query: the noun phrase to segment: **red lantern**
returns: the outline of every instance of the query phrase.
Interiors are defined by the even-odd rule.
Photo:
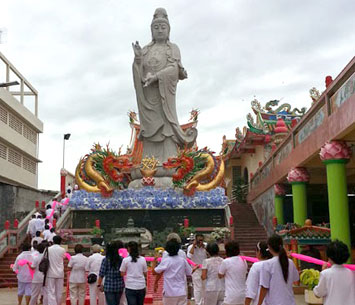
[[[5,230],[9,230],[10,226],[10,224],[9,220],[6,220],[4,225],[5,229]]]
[[[100,220],[98,219],[96,220],[95,221],[95,226],[98,228],[100,228]]]
[[[37,200],[36,199],[35,204],[36,209],[40,208],[39,207],[39,201]]]
[[[275,215],[272,219],[273,226],[276,227],[278,223],[277,217]]]
[[[184,220],[184,227],[187,228],[189,227],[189,220],[190,219],[186,218]]]
[[[326,88],[328,88],[333,81],[332,77],[330,76],[326,76],[325,80]]]
[[[42,207],[44,210],[46,203],[45,201],[42,201]]]
[[[262,161],[259,161],[258,166],[261,167],[263,163]]]
[[[53,221],[53,226],[55,229],[56,225],[57,219],[54,218]]]
[[[229,220],[230,226],[233,226],[234,224],[234,220],[233,216],[230,216]]]
[[[18,219],[15,219],[13,225],[14,228],[17,229],[19,224],[19,223]]]

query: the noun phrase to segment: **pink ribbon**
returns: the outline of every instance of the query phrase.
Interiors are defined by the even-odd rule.
[[[242,259],[253,263],[259,262],[259,259],[257,258],[245,256],[241,256]]]
[[[71,260],[71,255],[67,252],[66,254],[65,252],[65,257],[69,260]]]
[[[27,263],[27,265],[29,269],[30,274],[33,279],[35,271],[35,270],[31,268],[31,264],[33,263],[25,259],[22,259],[18,261],[18,265],[21,266],[25,266]]]
[[[328,267],[332,266],[331,265],[328,261],[328,263],[324,261],[319,259],[318,259],[308,256],[301,254],[295,253],[291,253],[291,256],[297,259],[307,262],[319,265],[323,265],[326,263],[327,263]],[[351,264],[344,264],[344,268],[345,267],[351,270],[355,271],[355,265]]]

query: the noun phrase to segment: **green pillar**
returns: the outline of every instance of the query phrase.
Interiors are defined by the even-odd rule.
[[[346,159],[338,159],[334,160],[326,160],[322,161],[326,164],[327,178],[328,194],[329,210],[331,233],[331,239],[333,240],[338,239],[348,245],[349,249],[351,249],[350,227],[349,216],[349,209],[347,191],[346,169],[345,166],[348,160]]]
[[[285,223],[284,220],[283,206],[284,196],[276,195],[275,196],[275,215],[277,219],[277,223],[279,224],[283,224]]]
[[[292,182],[293,205],[294,223],[304,226],[305,221],[307,218],[307,201],[306,186],[306,182]]]

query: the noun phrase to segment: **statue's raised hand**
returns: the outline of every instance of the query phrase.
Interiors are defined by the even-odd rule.
[[[132,46],[134,53],[136,57],[141,57],[142,55],[142,50],[141,46],[140,46],[138,41],[134,42],[136,43],[132,43]]]

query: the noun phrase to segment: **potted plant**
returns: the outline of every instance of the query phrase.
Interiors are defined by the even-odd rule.
[[[318,285],[319,281],[320,273],[318,270],[312,269],[304,269],[301,274],[300,276],[300,280],[302,284],[306,285],[308,289],[305,289],[305,302],[309,304],[323,304],[323,299],[321,298],[316,297],[313,291],[313,288]]]
[[[91,238],[92,245],[96,244],[101,245],[103,244],[104,238],[103,239],[102,235],[104,232],[105,231],[96,226],[94,226],[90,233],[90,234],[94,236],[94,237]]]

